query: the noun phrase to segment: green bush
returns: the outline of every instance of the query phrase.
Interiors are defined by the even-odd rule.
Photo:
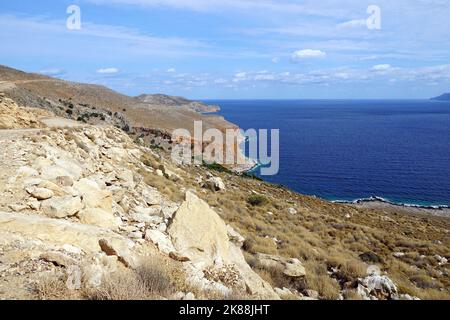
[[[261,206],[267,203],[268,202],[267,198],[261,195],[253,195],[249,197],[247,201],[250,205],[255,206]]]
[[[231,170],[228,169],[221,165],[217,163],[211,163],[203,162],[203,166],[208,169],[211,170],[218,171],[216,172],[232,173]]]

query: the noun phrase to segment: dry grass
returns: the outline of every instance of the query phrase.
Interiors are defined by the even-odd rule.
[[[122,271],[110,275],[104,278],[100,287],[92,289],[86,289],[82,292],[85,299],[92,300],[115,300],[113,301],[122,300],[150,300],[154,298],[150,293],[148,289],[139,277],[132,271]]]
[[[66,285],[66,279],[61,275],[56,275],[52,274],[47,277],[39,280],[35,285],[33,289],[37,299],[42,300],[72,300],[78,297],[77,293],[69,290]]]
[[[139,267],[135,270],[123,269],[103,279],[102,285],[98,288],[88,290],[84,290],[84,298],[92,300],[152,300],[164,298],[171,298],[177,291],[199,293],[186,284],[186,277],[180,265],[177,264],[165,257],[161,256],[154,256],[143,261]]]

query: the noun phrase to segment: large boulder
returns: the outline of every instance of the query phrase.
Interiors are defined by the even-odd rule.
[[[200,199],[193,192],[187,192],[185,201],[176,213],[168,230],[168,232],[177,250],[184,255],[189,257],[191,261],[202,262],[207,266],[214,263],[217,259],[229,260],[229,247],[230,243],[227,233],[227,227],[221,218],[211,209],[207,203]]]
[[[204,187],[209,189],[213,191],[222,191],[226,190],[225,184],[224,184],[223,180],[219,177],[211,177],[205,182]]]
[[[26,188],[26,190],[30,195],[38,200],[46,200],[51,198],[54,196],[54,192],[53,191],[46,188],[33,187],[30,187]]]
[[[238,246],[231,242],[228,236],[229,230],[224,222],[215,211],[211,209],[207,203],[199,198],[191,192],[186,192],[186,199],[176,213],[168,230],[175,248],[181,255],[188,258],[195,266],[204,270],[214,268],[222,268],[226,266],[234,265],[240,276],[242,282],[240,285],[247,288],[248,293],[262,298],[271,299],[277,299],[278,297],[269,284],[260,278],[250,267],[245,260],[241,250]]]
[[[116,256],[119,260],[121,262],[127,267],[134,269],[138,267],[138,261],[137,257],[133,254],[131,250],[134,245],[132,241],[126,242],[120,239],[114,238],[105,238],[99,240],[99,244],[103,252],[104,252],[109,256]]]
[[[76,164],[70,161],[64,160],[57,160],[55,164],[47,165],[42,165],[40,169],[41,174],[41,178],[47,180],[54,180],[61,176],[68,176],[74,179],[79,179],[82,174],[82,168]]]
[[[298,259],[288,259],[281,257],[267,254],[257,253],[255,256],[256,263],[260,266],[267,269],[276,269],[281,270],[286,277],[293,278],[298,278],[306,276],[306,270]]]
[[[98,208],[110,212],[112,211],[112,204],[113,198],[111,192],[106,190],[102,190],[96,182],[90,179],[84,178],[74,183],[73,187],[83,199],[83,203],[86,208]]]
[[[391,299],[397,296],[397,288],[393,281],[389,277],[376,274],[372,274],[363,279],[359,279],[358,283],[359,282],[357,290],[360,295],[365,299],[369,300],[386,299]]]
[[[114,230],[118,228],[119,224],[118,219],[114,216],[112,212],[96,208],[88,208],[83,210],[78,213],[78,217],[81,223],[86,224],[94,225],[100,227]]]
[[[41,209],[44,214],[49,217],[54,218],[64,218],[76,215],[83,208],[80,197],[64,196],[66,197],[54,197],[50,199],[43,201],[41,205]]]

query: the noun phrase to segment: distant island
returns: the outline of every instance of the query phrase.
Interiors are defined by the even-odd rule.
[[[431,99],[431,100],[438,101],[450,101],[450,93],[447,93],[443,94],[437,97]]]

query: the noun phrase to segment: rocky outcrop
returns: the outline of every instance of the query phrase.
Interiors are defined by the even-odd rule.
[[[195,266],[201,270],[222,268],[226,266],[235,266],[241,279],[235,285],[247,288],[250,294],[266,298],[276,298],[278,297],[270,286],[257,275],[247,264],[239,247],[230,241],[228,234],[228,228],[221,218],[209,207],[207,203],[200,199],[193,192],[187,192],[185,201],[175,215],[168,230],[176,250],[190,259]]]
[[[24,108],[20,107],[12,100],[3,96],[1,93],[0,98],[0,129],[8,129],[31,128],[41,128],[46,126],[39,120],[42,118],[50,115],[51,114],[43,110],[38,109]]]
[[[372,274],[363,279],[359,279],[359,283],[357,289],[358,294],[366,300],[393,299],[397,297],[397,288],[391,279],[386,276],[381,275],[377,274]]]

